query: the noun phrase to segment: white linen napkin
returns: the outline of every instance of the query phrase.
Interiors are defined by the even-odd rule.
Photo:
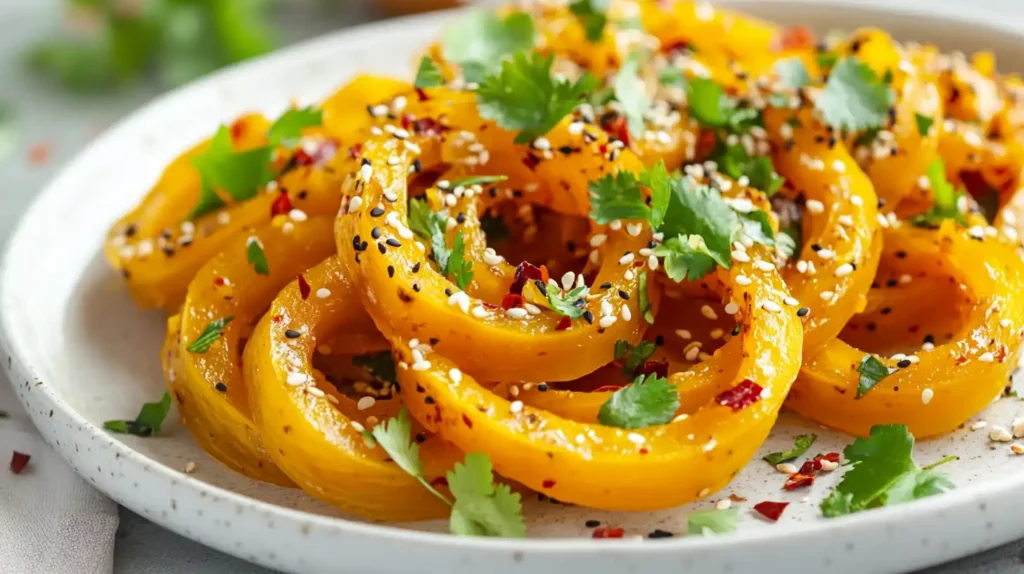
[[[113,567],[114,540],[118,524],[117,504],[105,497],[77,475],[42,439],[18,402],[6,377],[0,374],[0,409],[8,414],[6,418],[0,418],[0,573],[9,574],[111,574]],[[12,472],[9,466],[14,451],[31,455],[28,465],[19,475]]]

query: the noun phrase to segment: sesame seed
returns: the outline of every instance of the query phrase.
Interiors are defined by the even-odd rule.
[[[820,298],[823,300],[828,301],[834,298],[834,292],[830,291],[824,291],[820,293]]]
[[[327,288],[323,287],[316,290],[316,296],[321,299],[325,299],[331,296],[332,292]]]
[[[677,329],[675,332],[677,336],[684,340],[691,340],[692,336],[689,330],[683,329]]]
[[[1010,328],[1012,324],[1010,320],[1008,319],[1002,319],[999,324],[1003,328]]]
[[[981,362],[990,363],[994,362],[994,357],[993,353],[989,352],[985,352],[978,356],[978,360]]]
[[[431,362],[423,360],[425,361],[416,362],[412,366],[413,371],[423,371],[431,368]]]
[[[761,271],[768,272],[773,270],[776,268],[771,263],[761,260],[759,260],[754,263],[754,266]]]
[[[601,317],[598,323],[601,328],[607,328],[613,325],[617,321],[617,317],[613,315],[607,315]]]
[[[729,315],[734,315],[739,312],[740,308],[738,304],[734,302],[729,302],[731,303],[726,304],[724,308],[725,313]]]
[[[636,444],[643,444],[647,441],[643,436],[634,432],[632,432],[627,435],[627,439]]]
[[[701,312],[704,317],[710,320],[717,320],[718,318],[717,314],[711,306],[704,304],[701,308]]]
[[[748,286],[752,283],[751,279],[744,275],[737,275],[735,279],[737,284],[744,286]]]
[[[844,263],[838,267],[835,271],[835,277],[843,277],[848,275],[852,273],[854,269],[850,263]]]
[[[797,306],[799,305],[799,301],[793,297],[789,296],[784,299],[784,303],[789,306]]]
[[[619,265],[627,265],[631,264],[634,260],[634,255],[632,252],[628,252],[619,259]]]
[[[732,503],[731,499],[726,498],[718,501],[715,505],[717,510],[726,510],[730,508]]]
[[[934,395],[934,391],[930,388],[925,388],[921,394],[921,402],[926,405],[930,403]]]
[[[631,223],[626,225],[626,230],[629,235],[633,237],[639,236],[643,228],[642,224],[638,223]]]
[[[305,373],[297,372],[290,372],[287,376],[286,381],[288,385],[296,386],[304,384],[309,382],[309,377]]]
[[[195,471],[197,466],[195,462],[193,461],[189,461],[186,465],[183,471],[187,474],[191,474]]]
[[[482,306],[478,306],[473,308],[472,315],[477,318],[483,318],[487,316],[487,310]]]
[[[462,378],[462,372],[457,368],[452,368],[449,372],[449,378],[456,383],[461,382]]]
[[[357,409],[360,411],[366,410],[372,408],[376,403],[376,399],[371,396],[364,396],[359,399],[357,403]]]
[[[825,208],[824,204],[820,200],[808,199],[805,204],[806,209],[811,213],[816,214],[822,213]]]
[[[972,427],[970,427],[972,431],[977,431],[986,428],[988,424],[987,421],[977,421],[970,426]]]
[[[591,247],[598,247],[603,244],[604,244],[607,239],[607,235],[602,233],[603,234],[596,234],[591,237],[589,243]]]
[[[816,252],[819,257],[826,260],[832,260],[835,256],[835,252],[829,249],[821,249]]]
[[[524,406],[523,401],[517,400],[511,403],[509,409],[511,413],[518,413],[522,411]]]
[[[772,301],[764,301],[761,306],[765,310],[774,313],[779,313],[782,309],[778,304]]]
[[[1014,437],[1016,438],[1020,438],[1024,437],[1024,416],[1013,420],[1011,429]]]
[[[731,257],[738,262],[745,263],[750,261],[750,258],[745,252],[737,250],[731,251]]]
[[[1024,446],[1018,443],[1010,444],[1010,449],[1014,454],[1019,455],[1024,455]]]
[[[513,319],[522,319],[528,316],[528,311],[523,308],[516,307],[506,310],[506,316]]]
[[[620,309],[620,314],[621,318],[625,321],[630,321],[632,317],[630,309],[628,305],[623,305]]]
[[[360,196],[354,196],[350,198],[348,205],[348,212],[353,212],[358,211],[362,207],[363,201]]]
[[[781,473],[792,475],[797,473],[799,469],[793,464],[788,462],[776,465],[776,469]]]
[[[989,431],[988,436],[990,440],[997,442],[1010,442],[1013,437],[1010,431],[1001,426],[993,426]]]

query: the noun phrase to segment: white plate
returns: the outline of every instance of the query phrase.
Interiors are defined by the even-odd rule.
[[[924,566],[1004,543],[1024,535],[1024,457],[1012,457],[1005,446],[989,451],[985,433],[964,430],[918,447],[918,460],[931,461],[953,453],[963,458],[945,467],[960,487],[957,491],[915,503],[828,521],[818,518],[817,503],[838,477],[831,476],[815,485],[807,502],[800,501],[806,493],[782,493],[783,476],[756,459],[725,491],[691,507],[651,513],[615,514],[528,500],[525,508],[533,540],[520,541],[459,538],[427,531],[444,531],[442,522],[389,527],[344,517],[297,491],[259,484],[228,471],[199,451],[184,428],[170,422],[163,437],[145,439],[105,433],[100,427],[104,419],[133,417],[140,405],[164,392],[157,358],[164,320],[160,313],[138,311],[99,254],[106,227],[140,198],[170,159],[218,125],[247,110],[279,112],[293,96],[310,103],[325,96],[358,70],[408,75],[412,56],[439,28],[446,14],[386,22],[329,36],[223,72],[172,93],[131,116],[91,145],[41,194],[11,238],[0,278],[4,365],[23,403],[46,439],[84,477],[121,504],[170,529],[228,553],[272,567],[301,572],[393,572],[424,565],[444,572],[617,572],[627,570],[717,572],[780,571],[887,572]],[[896,31],[898,36],[938,42],[947,48],[996,49],[1004,66],[1021,57],[1021,36],[996,14],[944,4],[945,20],[923,15],[934,7],[867,9],[864,2],[833,0],[822,3],[763,2],[748,8],[785,23],[808,22],[822,29],[875,23]],[[590,518],[625,527],[629,533],[643,535],[656,527],[682,534],[686,510],[710,508],[714,501],[731,493],[747,497],[738,535],[664,540],[592,541],[583,522]],[[762,451],[779,450],[812,425],[787,415]],[[765,499],[793,501],[780,523],[768,524],[751,516],[750,505]],[[1003,399],[981,417],[1003,425],[1024,411],[1023,402]],[[815,448],[839,450],[849,438],[817,429],[822,438]],[[189,461],[199,462],[195,475],[181,472]]]

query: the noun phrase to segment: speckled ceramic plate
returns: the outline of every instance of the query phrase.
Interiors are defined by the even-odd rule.
[[[437,572],[617,572],[638,570],[711,573],[789,571],[798,562],[802,571],[895,572],[936,563],[1024,536],[1024,457],[1013,457],[1004,446],[990,451],[985,433],[967,430],[918,446],[918,460],[930,461],[955,453],[962,459],[945,467],[959,486],[956,491],[912,504],[826,521],[818,517],[817,504],[838,476],[827,476],[807,492],[780,492],[781,476],[764,463],[752,462],[729,487],[709,500],[687,507],[651,513],[607,513],[529,500],[525,507],[532,539],[522,541],[457,538],[444,534],[443,522],[393,525],[371,524],[335,512],[298,491],[259,484],[226,470],[199,450],[185,429],[171,422],[162,437],[146,439],[104,433],[103,420],[132,416],[141,404],[163,393],[157,354],[164,324],[161,313],[139,311],[99,254],[106,227],[140,198],[170,159],[221,122],[250,109],[277,113],[291,98],[318,101],[358,70],[408,75],[412,54],[437,32],[446,14],[386,22],[335,34],[217,74],[157,100],[98,139],[41,193],[10,240],[0,279],[4,364],[21,400],[47,440],[84,477],[121,504],[170,529],[221,550],[272,567],[301,572],[399,572],[426,565]],[[923,2],[808,0],[804,2],[739,2],[754,13],[786,23],[807,22],[821,29],[881,24],[903,38],[916,38],[966,50],[994,48],[1004,66],[1024,57],[1024,37],[998,14],[984,14],[964,3],[945,3],[940,10]],[[687,510],[705,509],[729,493],[742,496],[743,523],[735,535],[652,540],[592,541],[583,522],[591,518],[625,527],[629,534],[642,535],[657,528],[681,534]],[[785,414],[762,451],[781,450],[814,425]],[[794,502],[778,524],[754,519],[749,506],[765,498]],[[1005,425],[1024,412],[1024,402],[1009,399],[994,404],[978,418]],[[839,450],[850,439],[818,428],[820,449]],[[198,462],[194,475],[182,472],[189,460]]]

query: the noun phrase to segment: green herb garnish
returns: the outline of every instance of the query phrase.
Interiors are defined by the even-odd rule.
[[[146,437],[158,434],[171,406],[171,396],[166,391],[159,402],[145,403],[134,420],[109,420],[104,422],[104,428],[112,432],[124,434],[130,434],[142,437]]]

